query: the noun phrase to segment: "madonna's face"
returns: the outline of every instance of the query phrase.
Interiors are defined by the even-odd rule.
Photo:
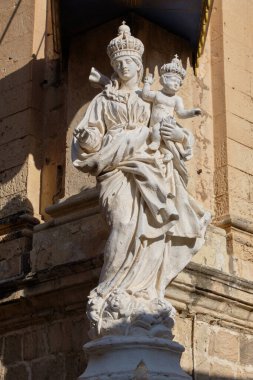
[[[115,71],[118,75],[121,80],[126,81],[127,81],[135,77],[139,70],[138,66],[132,58],[128,56],[121,56],[123,57],[118,57],[113,60],[112,64]]]

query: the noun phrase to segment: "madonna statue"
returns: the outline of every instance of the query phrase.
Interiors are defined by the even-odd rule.
[[[111,335],[140,335],[166,337],[171,337],[174,310],[169,301],[164,298],[165,289],[172,280],[187,264],[204,243],[204,235],[210,217],[187,192],[187,171],[185,165],[185,158],[178,147],[192,149],[193,139],[191,133],[176,123],[161,122],[160,133],[163,144],[170,146],[171,158],[165,157],[161,148],[154,151],[149,148],[151,104],[143,100],[142,91],[139,86],[143,73],[142,56],[144,49],[142,42],[131,35],[129,27],[123,23],[119,28],[118,36],[109,43],[107,51],[114,73],[110,80],[92,69],[90,80],[100,82],[104,89],[92,101],[86,113],[74,132],[72,155],[74,167],[82,171],[96,176],[99,194],[101,210],[110,229],[110,234],[104,249],[104,262],[98,286],[90,293],[87,313],[91,323],[90,337],[95,338]]]

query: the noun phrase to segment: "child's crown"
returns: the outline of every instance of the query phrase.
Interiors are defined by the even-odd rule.
[[[177,53],[170,63],[165,64],[161,67],[160,72],[161,75],[167,74],[171,74],[172,73],[178,75],[182,80],[184,79],[186,75],[186,71],[183,67],[182,65],[182,61],[179,59]]]

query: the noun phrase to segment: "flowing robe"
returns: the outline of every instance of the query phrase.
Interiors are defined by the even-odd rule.
[[[121,289],[135,296],[148,299],[163,298],[166,286],[187,264],[204,242],[204,235],[208,217],[186,190],[187,174],[183,158],[174,142],[166,142],[174,157],[171,161],[164,163],[161,151],[151,152],[148,148],[150,131],[148,126],[150,115],[150,105],[142,100],[140,91],[125,94],[109,86],[92,101],[84,117],[77,127],[77,131],[87,131],[88,137],[83,143],[74,138],[72,153],[73,163],[79,170],[96,175],[99,189],[101,210],[110,228],[110,234],[104,250],[104,263],[98,287],[91,293],[105,299],[116,289]],[[192,142],[192,135],[183,128],[188,149]]]

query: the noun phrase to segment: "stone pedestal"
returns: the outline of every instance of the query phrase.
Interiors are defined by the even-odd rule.
[[[160,380],[189,380],[192,378],[180,368],[180,359],[185,347],[177,343],[172,341],[160,338],[152,338],[140,336],[130,337],[132,336],[117,336],[113,337],[108,336],[95,340],[84,345],[84,349],[87,354],[89,359],[87,369],[79,378],[79,380],[149,380],[153,379]]]

